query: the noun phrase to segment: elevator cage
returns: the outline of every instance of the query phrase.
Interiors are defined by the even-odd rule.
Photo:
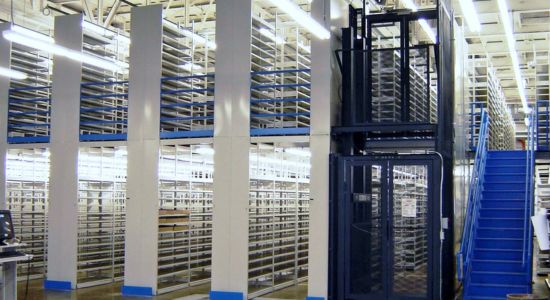
[[[437,28],[438,10],[404,11],[377,14],[363,15],[362,10],[350,7],[350,26],[342,30],[342,49],[336,51],[337,60],[343,77],[343,105],[342,126],[332,129],[337,135],[351,131],[364,133],[367,141],[379,143],[400,140],[411,140],[430,141],[430,148],[435,146],[439,113],[439,79],[440,69],[438,63],[439,57]]]
[[[336,50],[335,54],[342,76],[342,101],[340,123],[332,128],[332,136],[337,148],[331,159],[331,173],[329,299],[451,299],[453,292],[453,208],[453,130],[454,102],[452,37],[453,33],[453,17],[449,13],[450,1],[435,1],[435,7],[410,9],[416,1],[411,1],[409,8],[369,13],[364,9],[349,8],[349,26],[342,29],[342,49]]]

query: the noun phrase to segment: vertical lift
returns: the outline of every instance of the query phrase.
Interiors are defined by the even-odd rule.
[[[453,190],[453,101],[452,18],[445,3],[436,3],[432,9],[388,11],[376,14],[364,14],[365,9],[350,8],[349,27],[342,29],[342,49],[335,52],[342,74],[342,123],[331,130],[338,152],[331,157],[331,180],[330,299],[452,299],[454,271],[453,260]],[[436,36],[430,36],[426,27],[431,27]]]

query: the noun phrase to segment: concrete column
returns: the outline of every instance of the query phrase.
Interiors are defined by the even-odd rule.
[[[251,29],[252,9],[251,0],[217,1],[216,30],[216,75],[215,100],[214,164],[215,168],[214,183],[212,274],[212,281],[210,299],[246,299],[248,282],[248,227],[249,173],[250,123],[250,73],[251,51]]]
[[[160,89],[162,62],[162,5],[133,7],[131,13],[131,35],[128,114],[128,164],[126,212],[125,269],[124,285],[121,292],[126,295],[154,295],[157,291],[157,270],[159,187],[158,173],[159,169]]]
[[[346,25],[347,10],[345,1],[339,0],[313,0],[311,8],[311,14],[314,19],[330,30],[331,24],[334,29],[330,39],[322,40],[312,37],[311,74],[311,126],[310,147],[312,155],[311,160],[310,194],[312,200],[310,204],[309,243],[308,299],[327,299],[329,279],[329,185],[330,180],[329,163],[329,156],[331,149],[331,139],[330,134],[331,126],[335,124],[338,111],[337,103],[338,83],[340,79],[340,72],[336,66],[334,52],[340,46],[337,37],[342,27]]]
[[[50,148],[51,156],[48,219],[48,246],[47,279],[44,283],[44,288],[68,290],[76,288],[77,274],[78,196],[78,163],[79,141],[80,89],[82,63],[63,57],[55,55],[53,60],[51,130],[51,143]],[[83,40],[81,23],[82,15],[56,16],[54,33],[57,45],[81,52]]]
[[[7,145],[8,103],[10,83],[10,78],[6,77],[0,77],[0,209],[6,209],[6,161]],[[10,68],[11,60],[11,42],[2,38],[0,40],[0,66],[6,68]],[[11,27],[11,23],[7,23],[0,24],[0,33],[5,30],[7,30]]]

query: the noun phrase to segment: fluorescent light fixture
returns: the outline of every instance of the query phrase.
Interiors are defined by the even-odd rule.
[[[194,152],[201,155],[205,155],[209,156],[214,155],[215,152],[213,148],[205,146],[203,147],[199,147],[194,150]]]
[[[179,65],[179,67],[185,70],[190,72],[198,70],[201,70],[202,68],[201,66],[190,62],[188,63],[187,63]]]
[[[521,71],[519,65],[519,60],[516,49],[515,45],[516,41],[513,35],[512,22],[510,17],[506,0],[498,0],[498,3],[500,14],[505,31],[508,46],[510,55],[512,59],[512,63],[519,94],[522,102],[523,109],[525,113],[529,113],[531,110],[528,105],[525,90],[525,86],[524,82],[522,78]]]
[[[19,26],[15,25],[11,26],[11,30],[18,33],[44,42],[53,43],[55,42],[53,38],[47,35]]]
[[[324,40],[330,38],[330,32],[308,14],[295,4],[287,0],[268,0],[270,2],[282,11],[287,14],[296,22],[318,38]]]
[[[90,31],[98,34],[102,36],[116,40],[125,45],[130,45],[131,41],[130,38],[127,37],[123,35],[118,34],[115,32],[102,26],[83,20],[82,23],[82,27]]]
[[[68,58],[77,61],[103,69],[115,72],[128,68],[128,63],[117,61],[111,61],[100,58],[99,57],[87,54],[60,46],[54,43],[33,39],[32,37],[21,34],[12,30],[7,30],[3,32],[4,38],[13,42],[32,48]]]
[[[287,148],[283,151],[286,153],[298,156],[305,157],[311,157],[311,153],[308,149],[298,148]]]
[[[6,77],[19,80],[23,80],[27,78],[28,77],[25,73],[7,68],[1,67],[0,68],[0,76]]]
[[[436,43],[437,37],[436,39],[436,34],[425,19],[419,19],[418,21],[420,25],[433,43]],[[418,11],[418,7],[416,5],[413,0],[402,0],[403,5],[407,8],[412,10],[414,12]]]
[[[305,44],[301,41],[299,41],[298,44],[299,48],[300,48],[307,52],[307,53],[311,53],[311,46]]]
[[[209,48],[214,50],[218,47],[217,46],[215,42],[209,41],[204,37],[201,36],[189,30],[180,27],[174,23],[166,20],[163,20],[163,24],[175,31],[182,33],[184,36],[194,39],[192,40],[198,44],[205,45]]]
[[[418,21],[421,26],[432,42],[433,43],[435,44],[436,42],[436,34],[425,19],[419,19]]]
[[[461,7],[462,13],[465,19],[470,30],[470,31],[475,32],[480,32],[481,28],[481,27],[475,7],[472,0],[461,0],[459,1],[458,1]]]
[[[265,28],[261,28],[259,31],[261,35],[262,35],[273,41],[278,45],[286,43],[285,42],[285,40],[281,37],[272,33],[269,29]]]

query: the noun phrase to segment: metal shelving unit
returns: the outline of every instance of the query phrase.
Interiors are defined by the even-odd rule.
[[[469,94],[471,106],[470,119],[471,123],[470,132],[470,146],[472,150],[477,144],[476,138],[479,130],[478,122],[480,109],[482,107],[488,111],[491,122],[489,130],[489,149],[494,150],[500,150],[515,149],[515,124],[510,110],[507,105],[503,90],[496,74],[488,59],[481,57],[475,57],[469,56],[471,82]]]
[[[291,151],[286,152],[281,148],[264,149],[264,146],[251,147],[250,160],[249,240],[249,299],[283,288],[294,285],[307,279],[308,259],[309,197],[309,180],[310,172],[309,157],[292,154]]]
[[[19,264],[17,273],[19,279],[24,280],[28,276],[32,279],[42,278],[46,275],[47,230],[48,191],[49,175],[49,150],[42,148],[35,149],[10,149],[7,154],[6,169],[7,180],[6,185],[6,207],[11,211],[16,237],[28,245],[20,250],[33,256],[32,262]]]
[[[286,15],[275,12],[266,12],[262,6],[263,2],[257,0],[253,2],[253,15],[251,43],[251,136],[283,135],[300,135],[309,134],[310,118],[311,86],[311,53],[309,36]],[[300,7],[307,12],[311,11],[309,3]]]
[[[80,149],[79,159],[78,240],[78,265],[77,288],[109,283],[123,279],[124,267],[124,242],[125,220],[126,182],[126,165],[127,155],[124,147],[94,147]]]
[[[537,209],[545,209],[549,212],[550,208],[550,168],[547,161],[543,162],[537,162],[536,170],[535,203]],[[541,275],[546,275],[550,274],[550,251],[541,251],[539,247],[535,244],[535,252],[534,265],[536,274]]]
[[[196,137],[213,137],[214,107],[214,74],[215,52],[214,35],[205,33],[199,24],[186,22],[176,23],[165,20],[163,28],[162,62],[161,97],[161,112],[160,137],[164,139]],[[192,33],[208,42],[199,44],[199,38],[192,38]]]
[[[160,200],[158,247],[158,284],[157,288],[159,294],[209,282],[211,269],[213,176],[214,169],[211,145],[174,145],[163,145],[161,149],[159,178]]]
[[[113,71],[105,70],[85,64],[83,64],[82,70],[80,122],[80,141],[98,141],[125,140],[127,132],[128,71],[127,66],[129,47],[129,40],[124,33],[111,31],[96,25],[91,25],[83,27],[83,52],[106,60],[115,62],[121,66],[121,70]]]
[[[11,79],[10,86],[8,104],[9,108],[8,117],[8,143],[16,144],[21,143],[49,143],[50,129],[51,75],[52,65],[52,57],[47,52],[35,50],[13,43],[11,53],[11,68],[15,70],[23,72],[28,75],[28,78],[21,80]],[[45,34],[43,38],[49,38]]]

